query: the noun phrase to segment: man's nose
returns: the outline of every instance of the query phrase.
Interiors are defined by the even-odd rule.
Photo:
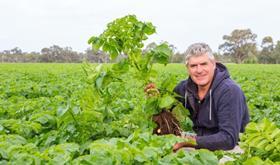
[[[202,69],[201,65],[197,65],[196,71],[199,73],[202,72],[203,69]]]

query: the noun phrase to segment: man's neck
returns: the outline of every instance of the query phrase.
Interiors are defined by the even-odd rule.
[[[210,84],[205,85],[207,86],[198,86],[198,95],[200,100],[202,100],[205,96],[210,87]]]

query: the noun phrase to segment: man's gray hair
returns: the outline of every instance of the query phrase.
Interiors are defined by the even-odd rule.
[[[213,60],[215,59],[211,49],[208,44],[204,43],[195,43],[191,45],[190,45],[185,53],[186,55],[185,61],[187,65],[188,63],[188,62],[190,58],[190,57],[197,56],[206,55],[204,54],[208,55],[209,59]]]

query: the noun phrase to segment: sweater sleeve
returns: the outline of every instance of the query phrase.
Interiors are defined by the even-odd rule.
[[[196,140],[197,140],[197,148],[205,148],[211,150],[218,150],[220,149],[225,150],[229,150],[234,148],[238,141],[239,137],[239,132],[241,127],[243,110],[244,110],[244,107],[247,107],[243,96],[243,92],[241,90],[237,85],[232,85],[234,86],[228,86],[226,90],[221,94],[218,101],[217,110],[217,115],[219,131],[215,134],[210,135],[206,136],[198,136]]]

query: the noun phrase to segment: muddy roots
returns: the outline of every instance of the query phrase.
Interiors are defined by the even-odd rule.
[[[181,128],[180,128],[178,120],[172,115],[172,113],[165,110],[164,110],[158,114],[153,115],[152,121],[153,120],[157,125],[157,127],[153,130],[153,134],[161,135],[172,134],[176,135],[177,136],[181,136]]]

